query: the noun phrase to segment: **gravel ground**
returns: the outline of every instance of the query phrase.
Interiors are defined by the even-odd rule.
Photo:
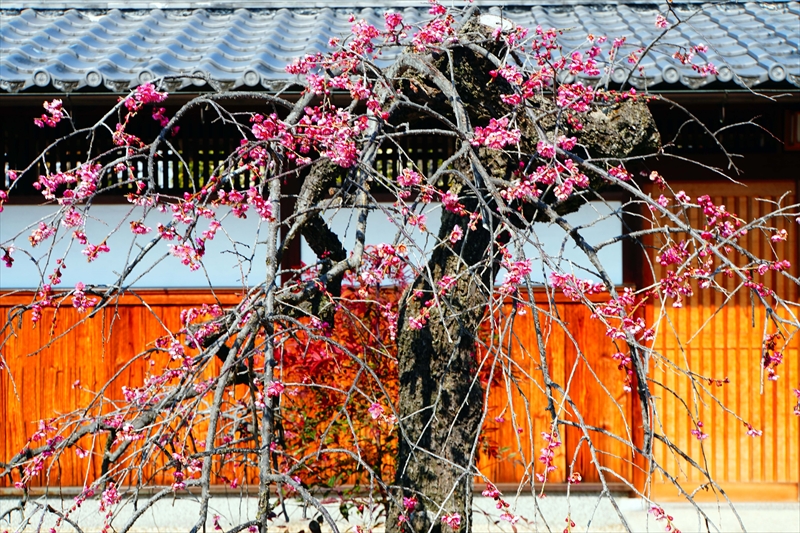
[[[507,499],[519,516],[526,517],[515,525],[516,533],[545,531],[562,532],[566,526],[565,519],[568,514],[577,525],[572,531],[605,532],[625,531],[622,521],[607,499],[600,500],[593,495],[574,495],[569,498],[559,495],[538,499],[528,495]],[[800,533],[800,503],[743,503],[736,506],[745,531],[769,533]],[[178,498],[164,501],[145,512],[131,533],[185,533],[194,525],[197,515],[197,501],[190,498]],[[622,497],[615,501],[631,532],[665,532],[666,521],[655,521],[641,500]],[[220,523],[225,530],[240,517],[254,517],[256,499],[233,496],[214,496],[210,503],[211,513],[221,516]],[[476,533],[513,533],[511,525],[498,519],[500,513],[495,509],[494,500],[477,496],[474,516]],[[673,517],[674,526],[684,533],[707,531],[704,520],[691,505],[683,503],[664,504],[665,511]],[[710,523],[708,531],[730,532],[743,531],[731,510],[711,504],[701,504],[701,508],[706,514]],[[274,521],[274,531],[282,533],[308,532],[308,518],[304,519],[302,507],[294,502],[287,502],[287,510],[291,520],[287,523],[282,517]],[[384,528],[375,526],[381,518],[351,514],[349,522],[342,517],[336,503],[326,506],[335,519],[341,532],[353,531],[358,524],[377,532]],[[79,519],[83,533],[96,533],[102,530],[103,517],[96,502],[87,502],[74,516]],[[21,529],[19,513],[14,512],[12,522],[0,522],[0,532],[37,531],[37,522]],[[63,501],[51,498],[48,503],[57,509],[67,509],[71,504],[71,497]],[[9,498],[0,498],[0,516],[17,502]],[[134,511],[132,504],[120,509],[120,514],[130,516]],[[71,533],[77,531],[66,524],[58,528],[59,533]],[[50,526],[46,521],[41,531],[47,532]],[[207,526],[208,533],[215,530],[210,522]],[[332,531],[328,526],[323,526],[323,533]],[[310,509],[306,516],[314,517]]]

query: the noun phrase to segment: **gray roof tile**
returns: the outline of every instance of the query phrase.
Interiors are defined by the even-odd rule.
[[[124,2],[94,2],[94,8],[56,10],[0,9],[0,88],[9,92],[50,85],[65,90],[102,86],[118,92],[159,76],[195,75],[213,79],[224,87],[271,88],[290,79],[283,67],[296,56],[325,50],[328,39],[348,33],[350,13],[381,27],[383,15],[385,3],[353,0],[349,9],[335,9],[336,2],[316,1],[298,9],[290,2],[263,0],[264,9],[242,0],[238,8],[233,1],[226,9],[182,9],[151,9],[140,0]],[[719,75],[704,77],[667,55],[642,61],[643,75],[638,72],[630,79],[638,88],[663,83],[698,88],[716,80],[751,87],[767,81],[786,81],[800,87],[800,1],[759,3],[673,4],[682,17],[703,10],[667,36],[669,45],[709,44],[708,58],[719,68]],[[513,7],[486,6],[484,11],[505,16],[523,26],[564,28],[562,43],[567,48],[584,49],[586,34],[627,36],[632,49],[657,37],[662,31],[654,26],[655,16],[664,8],[641,2],[615,4],[588,0],[557,7],[546,2],[520,1]],[[410,2],[396,3],[410,23],[426,18],[426,8],[410,6]],[[625,80],[630,65],[617,64],[611,79]],[[204,80],[179,80],[170,82],[173,87],[203,86]],[[393,55],[387,54],[380,62],[390,61]],[[126,9],[110,9],[106,6],[130,7]]]

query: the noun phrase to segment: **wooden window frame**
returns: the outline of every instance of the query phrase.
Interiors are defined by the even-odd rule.
[[[785,126],[784,149],[790,151],[800,151],[800,109],[792,109],[785,112]]]

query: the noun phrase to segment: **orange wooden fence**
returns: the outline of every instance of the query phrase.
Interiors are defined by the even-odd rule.
[[[653,378],[669,387],[685,400],[703,423],[709,438],[701,442],[689,433],[694,427],[677,397],[655,389],[661,418],[656,429],[671,435],[675,445],[691,452],[691,457],[708,468],[714,479],[735,499],[798,500],[800,476],[800,418],[792,413],[797,400],[791,389],[800,387],[800,338],[796,335],[785,345],[783,363],[777,368],[778,380],[770,382],[760,366],[764,333],[775,333],[776,327],[767,320],[765,308],[744,289],[737,290],[726,306],[726,296],[718,291],[699,290],[695,283],[693,297],[688,299],[683,309],[673,309],[670,300],[663,305],[667,315],[659,322],[660,333],[654,347],[684,371],[689,364],[698,375],[721,379],[727,377],[731,383],[720,386],[706,382],[703,388],[692,387],[668,365],[656,361]],[[728,183],[695,181],[672,186],[677,190],[682,189],[693,199],[708,194],[716,205],[724,205],[743,220],[755,220],[773,210],[780,200],[786,205],[794,204],[796,181],[749,182],[747,188]],[[789,232],[787,241],[772,243],[758,230],[750,231],[741,243],[760,258],[771,259],[773,248],[779,258],[790,260],[794,276],[798,274],[798,227],[793,221],[779,220],[776,226]],[[778,316],[800,315],[798,286],[782,276],[769,271],[766,275],[753,274],[754,281],[762,281],[791,305],[789,309],[778,309]],[[674,472],[685,472],[679,478],[690,493],[704,484],[695,471],[660,443],[655,448],[656,458]],[[654,494],[678,497],[677,491],[668,483],[653,483]],[[729,295],[740,282],[734,278],[718,277]],[[739,416],[741,420],[719,408],[712,394]],[[693,227],[702,227],[701,214],[691,210]],[[748,437],[746,423],[764,434],[760,437]],[[653,260],[654,275],[659,278],[666,269]],[[649,307],[648,322],[652,323],[660,309]],[[713,499],[718,496],[700,489],[698,497]]]
[[[606,329],[602,322],[590,318],[591,310],[585,304],[572,301],[558,294],[554,306],[547,305],[548,296],[542,291],[535,291],[535,301],[540,308],[539,317],[544,339],[545,358],[551,379],[567,392],[578,409],[576,414],[565,400],[554,405],[560,416],[577,423],[580,416],[587,425],[604,429],[629,441],[634,438],[634,398],[623,390],[623,373],[611,356],[617,351],[605,335]],[[541,449],[547,445],[541,434],[552,432],[552,425],[545,395],[541,361],[532,312],[515,316],[512,330],[495,339],[495,344],[511,355],[506,361],[508,368],[500,382],[492,384],[489,395],[488,436],[502,448],[499,459],[483,454],[478,466],[487,477],[497,483],[517,484],[543,472],[543,464],[538,460]],[[584,482],[595,488],[600,479],[580,430],[572,427],[559,429],[562,443],[556,450],[554,465],[558,468],[548,476],[548,483],[563,484],[572,473],[580,474]],[[623,479],[633,480],[632,456],[625,444],[608,436],[592,432],[591,437],[596,448],[599,465],[614,471]],[[616,487],[621,481],[612,475],[606,475],[606,482]],[[595,302],[608,301],[608,294],[591,296]],[[563,400],[562,395],[554,391],[555,398]],[[503,311],[510,312],[512,307],[508,303]]]
[[[740,291],[732,308],[716,314],[722,297],[698,293],[681,313],[669,309],[654,346],[677,362],[691,362],[694,372],[715,377],[729,376],[730,384],[710,390],[764,435],[757,439],[746,436],[742,422],[719,408],[707,394],[692,389],[664,364],[656,364],[651,375],[694,403],[711,436],[701,444],[690,435],[691,424],[685,410],[676,399],[657,391],[660,417],[655,424],[710,469],[716,480],[736,497],[771,499],[798,499],[798,438],[800,418],[792,415],[793,399],[791,388],[798,385],[798,337],[787,347],[779,381],[765,383],[765,394],[760,394],[759,360],[764,314],[756,310],[756,328],[751,328],[750,300]],[[70,330],[78,315],[67,302],[54,328],[49,327],[52,310],[47,310],[39,328],[31,328],[29,318],[15,325],[15,334],[1,350],[9,370],[0,374],[0,461],[7,460],[19,451],[36,428],[36,421],[71,411],[90,399],[75,382],[79,380],[86,389],[94,390],[118,373],[109,395],[121,398],[120,387],[141,385],[145,374],[143,361],[128,365],[131,354],[140,353],[152,340],[180,326],[180,310],[204,303],[230,304],[238,300],[234,291],[208,292],[181,290],[146,291],[122,297],[118,304]],[[555,307],[546,307],[538,314],[545,333],[545,358],[554,381],[569,391],[586,423],[639,443],[642,431],[633,394],[622,391],[623,373],[610,355],[616,351],[605,335],[605,326],[591,318],[587,307],[558,296]],[[550,431],[532,314],[517,314],[513,329],[490,340],[512,357],[496,364],[507,364],[509,372],[491,387],[487,420],[489,441],[499,444],[494,454],[482,454],[479,467],[494,483],[517,483],[543,471],[537,456],[544,443],[540,433]],[[579,429],[568,428],[562,433],[563,445],[556,450],[555,469],[548,481],[560,485],[575,471],[591,486],[600,479]],[[593,434],[599,465],[614,471],[620,480],[609,474],[607,481],[629,480],[641,486],[642,480],[629,449],[618,440]],[[63,486],[80,486],[100,473],[99,459],[88,463],[66,454],[48,480]],[[702,481],[662,446],[656,446],[657,459],[675,473],[690,493]],[[0,296],[0,313],[6,318],[14,305],[31,302],[30,292]],[[755,203],[734,198],[725,202],[743,216],[757,214]],[[678,496],[676,490],[656,479],[651,489],[660,497]],[[578,415],[563,401],[555,406],[574,421]],[[776,281],[779,290],[797,290]],[[536,293],[537,302],[547,302],[544,294]],[[708,323],[696,337],[687,341],[709,319]],[[674,330],[681,336],[682,345],[676,344]],[[796,292],[783,296],[797,302]],[[647,313],[651,320],[656,316],[652,308]]]
[[[37,428],[38,421],[50,419],[85,406],[94,397],[89,391],[96,391],[116,376],[107,390],[107,397],[122,399],[121,386],[137,387],[143,383],[149,362],[142,359],[131,362],[133,356],[151,347],[155,339],[180,328],[180,310],[206,303],[232,304],[239,301],[233,291],[216,292],[216,297],[205,291],[142,291],[139,298],[131,293],[120,298],[116,305],[106,308],[91,319],[80,322],[81,317],[68,301],[58,310],[56,323],[52,325],[55,309],[46,307],[38,327],[32,327],[30,314],[13,323],[14,331],[1,351],[8,369],[0,374],[0,461],[7,461],[20,451]],[[65,486],[82,486],[100,475],[101,454],[97,454],[88,462],[69,452],[63,455],[56,468],[48,473],[50,483]],[[0,298],[0,312],[5,319],[17,304],[30,304],[34,295],[28,292],[2,294]],[[100,442],[91,443],[86,436],[82,442],[85,447],[98,449]],[[45,478],[41,474],[32,485],[43,484]],[[9,484],[5,479],[0,486]]]

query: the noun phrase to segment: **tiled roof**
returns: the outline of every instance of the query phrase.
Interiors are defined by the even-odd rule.
[[[329,38],[348,34],[350,13],[382,27],[385,8],[363,8],[366,3],[359,0],[350,8],[311,7],[307,8],[223,9],[215,6],[207,9],[47,9],[8,9],[5,1],[0,12],[0,89],[10,92],[51,85],[62,92],[104,86],[116,92],[162,76],[194,75],[198,78],[173,83],[171,90],[204,85],[206,77],[222,88],[274,88],[290,80],[283,67],[295,57],[326,50]],[[648,86],[698,88],[716,80],[751,87],[770,81],[787,82],[800,88],[800,1],[762,3],[674,4],[681,15],[702,11],[668,35],[666,42],[673,45],[708,44],[707,59],[717,66],[720,74],[703,77],[666,55],[643,61],[644,77],[634,76],[630,81],[639,87]],[[628,36],[628,43],[647,44],[661,32],[654,23],[657,14],[665,12],[665,7],[638,3],[614,4],[589,1],[556,6],[532,2],[522,5],[481,8],[484,13],[502,14],[521,26],[565,29],[561,42],[566,47],[585,48],[586,35]],[[425,7],[406,7],[401,10],[406,20],[413,23],[428,15]],[[619,82],[626,78],[625,64],[613,71],[612,79]],[[262,5],[282,5],[278,2],[265,0]],[[93,4],[116,5],[124,2],[99,2]]]

